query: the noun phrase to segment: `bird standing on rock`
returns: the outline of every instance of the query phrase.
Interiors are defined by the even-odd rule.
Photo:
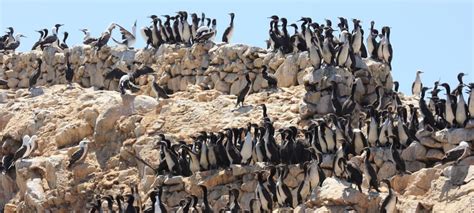
[[[37,64],[37,68],[33,74],[29,79],[29,90],[33,89],[35,86],[39,77],[40,77],[42,71],[41,70],[42,61],[39,57],[37,60],[36,58]]]
[[[247,73],[245,76],[245,78],[247,82],[244,88],[240,91],[238,95],[237,100],[235,107],[239,106],[240,103],[242,108],[244,105],[244,101],[245,97],[249,91],[250,90],[251,82],[249,74]]]
[[[267,81],[268,85],[268,87],[272,89],[276,89],[277,87],[278,82],[277,78],[273,75],[268,73],[267,70],[267,66],[263,66],[262,74],[263,78]]]
[[[234,29],[234,20],[235,14],[233,13],[229,13],[229,14],[231,18],[231,20],[229,26],[225,31],[222,38],[222,42],[229,43],[232,37]]]
[[[91,142],[87,139],[83,139],[79,144],[79,150],[76,151],[71,157],[69,161],[68,168],[72,168],[72,166],[76,163],[85,159],[87,155],[88,149],[88,143],[90,143]]]
[[[423,86],[421,79],[421,74],[424,73],[420,70],[419,69],[416,73],[416,78],[412,85],[412,95],[420,97],[421,90]]]
[[[166,99],[170,98],[167,94],[165,90],[161,87],[160,87],[156,81],[156,79],[155,75],[151,75],[152,77],[152,89],[156,96],[157,100],[160,98]]]

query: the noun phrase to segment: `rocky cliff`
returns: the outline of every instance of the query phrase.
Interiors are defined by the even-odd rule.
[[[188,48],[164,45],[158,50],[123,50],[107,47],[97,52],[87,47],[70,48],[71,62],[75,72],[73,89],[64,85],[64,54],[51,47],[39,52],[14,53],[0,56],[0,77],[8,81],[7,87],[0,90],[0,135],[2,148],[0,153],[2,157],[17,150],[24,135],[38,135],[37,148],[30,157],[17,162],[14,169],[0,174],[0,204],[6,212],[69,212],[73,209],[79,212],[91,207],[96,195],[114,195],[131,193],[130,186],[137,185],[142,203],[149,207],[148,193],[156,186],[163,186],[163,201],[171,211],[177,210],[181,201],[192,193],[202,200],[202,193],[197,185],[202,184],[208,187],[210,204],[216,211],[225,207],[229,199],[229,189],[236,188],[240,190],[239,202],[245,210],[254,196],[257,183],[255,171],[268,170],[268,165],[263,163],[248,166],[232,165],[229,169],[198,172],[190,177],[159,175],[132,156],[131,152],[156,168],[159,164],[159,150],[154,148],[157,136],[162,133],[175,142],[183,140],[190,143],[199,131],[217,132],[229,127],[244,127],[249,123],[259,123],[262,119],[260,104],[265,104],[276,129],[292,126],[306,128],[308,120],[334,111],[329,106],[331,94],[323,89],[336,82],[342,102],[349,96],[353,85],[360,85],[355,94],[358,103],[372,103],[376,98],[377,84],[382,92],[391,91],[393,84],[388,66],[368,59],[357,59],[356,70],[327,67],[315,70],[307,52],[284,55],[245,45],[214,45],[209,43]],[[467,128],[448,129],[437,131],[421,130],[417,132],[418,141],[412,143],[400,154],[411,174],[397,174],[394,164],[390,160],[388,147],[373,147],[371,160],[380,179],[389,178],[399,201],[396,208],[402,212],[444,211],[450,209],[471,210],[474,185],[470,181],[474,176],[473,157],[466,158],[455,166],[438,164],[446,151],[463,141],[474,141],[474,130]],[[294,208],[299,212],[314,210],[325,212],[341,212],[352,209],[362,212],[377,212],[388,192],[384,185],[381,193],[367,192],[368,183],[364,180],[362,193],[343,180],[332,176],[334,154],[323,156],[321,166],[327,177],[320,187],[316,187],[304,202]],[[152,94],[148,75],[136,80],[143,88],[136,94],[121,95],[117,91],[118,80],[105,79],[106,73],[117,67],[126,71],[132,65],[134,60],[152,67],[159,78],[158,83],[172,93],[170,99],[157,101]],[[68,160],[83,138],[91,139],[86,160],[71,169],[67,168]],[[298,185],[305,179],[301,165],[289,165],[289,176],[284,181],[296,198]],[[43,59],[42,74],[38,82],[40,93],[36,94],[27,90],[29,77],[36,68],[34,61],[38,57]],[[251,74],[252,86],[244,107],[235,109],[235,95],[244,85],[246,72]],[[278,89],[269,89],[260,71],[265,64],[278,80]],[[400,95],[404,104],[417,104],[417,99]],[[355,165],[361,165],[362,155],[351,158]],[[281,211],[292,211],[282,207]],[[309,90],[308,85],[317,87]]]

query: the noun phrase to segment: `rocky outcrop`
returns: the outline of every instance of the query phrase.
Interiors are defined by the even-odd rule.
[[[49,48],[42,52],[15,53],[0,56],[0,77],[8,80],[8,89],[0,89],[0,133],[1,145],[0,156],[16,152],[24,135],[38,135],[38,149],[27,159],[16,162],[15,169],[0,175],[0,205],[6,212],[81,211],[90,207],[94,194],[113,195],[130,193],[130,186],[138,185],[141,201],[149,207],[148,192],[156,186],[164,186],[163,202],[173,211],[177,209],[181,200],[192,193],[202,200],[202,193],[197,184],[208,186],[210,204],[215,210],[227,206],[230,188],[239,189],[240,195],[238,199],[243,208],[247,210],[250,200],[254,197],[257,183],[255,172],[268,169],[268,165],[261,163],[254,165],[232,165],[229,169],[198,172],[190,177],[163,175],[155,175],[153,170],[130,155],[134,154],[155,168],[159,166],[159,151],[155,147],[155,142],[161,133],[174,142],[189,141],[200,131],[216,132],[229,127],[243,127],[248,123],[260,123],[263,117],[260,104],[265,104],[276,129],[293,125],[303,127],[307,118],[324,116],[332,111],[330,90],[325,90],[332,82],[336,82],[341,103],[349,97],[352,85],[356,85],[354,100],[363,105],[375,101],[377,85],[385,94],[392,86],[391,71],[384,64],[368,59],[356,58],[356,69],[352,70],[324,65],[318,69],[313,68],[306,52],[284,55],[245,45],[216,45],[209,43],[186,48],[166,44],[155,52],[151,50],[123,50],[107,47],[98,52],[86,47],[74,47],[70,49],[72,65],[76,72],[73,89],[64,86],[64,53]],[[474,140],[471,129],[458,128],[431,132],[422,129],[415,135],[418,139],[400,153],[409,173],[400,175],[392,161],[389,147],[372,147],[370,158],[379,180],[389,179],[400,201],[397,206],[398,210],[414,211],[424,208],[435,211],[467,205],[474,194],[472,185],[474,157],[469,157],[454,165],[437,164],[447,151],[463,141]],[[332,177],[334,154],[324,154],[320,165],[327,177],[320,187],[315,187],[304,203],[294,207],[296,212],[313,211],[342,212],[352,210],[376,213],[387,193],[386,185],[381,186],[381,193],[367,192],[368,183],[364,177],[362,193],[343,179]],[[116,91],[118,81],[105,79],[105,74],[115,67],[127,70],[134,60],[153,67],[158,78],[158,83],[173,92],[170,99],[157,101],[151,92],[148,77],[142,77],[136,82],[143,87],[140,93],[121,95]],[[70,169],[67,168],[69,157],[78,149],[77,145],[85,137],[91,141],[87,158]],[[284,181],[289,187],[294,197],[304,176],[300,165],[289,165],[289,176]],[[40,56],[44,61],[42,74],[38,84],[43,86],[31,92],[27,91],[27,80],[35,68],[34,60]],[[235,109],[235,95],[243,86],[246,72],[252,79],[251,92],[246,98],[244,107]],[[267,90],[268,86],[260,73],[264,65],[278,80],[279,90]],[[363,156],[355,156],[349,161],[358,167],[362,165]],[[416,101],[399,94],[405,103]],[[390,98],[385,95],[382,101],[388,103]],[[292,211],[281,207],[278,211]]]

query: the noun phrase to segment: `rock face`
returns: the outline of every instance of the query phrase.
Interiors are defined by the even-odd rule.
[[[64,77],[64,54],[49,48],[42,52],[0,55],[0,77],[7,79],[9,83],[7,87],[0,89],[0,157],[17,150],[24,135],[38,135],[37,148],[29,158],[16,162],[14,169],[0,175],[0,210],[7,212],[43,212],[47,210],[58,212],[83,211],[94,202],[91,194],[115,195],[131,193],[130,186],[137,185],[142,203],[149,207],[148,192],[156,186],[163,186],[162,200],[172,213],[176,211],[182,199],[191,194],[202,200],[202,192],[197,185],[202,184],[208,187],[209,202],[213,209],[225,208],[229,200],[229,189],[238,189],[240,193],[238,200],[243,208],[247,209],[257,186],[256,171],[268,170],[268,164],[244,165],[231,165],[229,169],[198,172],[190,177],[155,175],[152,169],[130,155],[131,152],[155,168],[160,165],[159,151],[155,147],[161,133],[174,142],[191,140],[200,131],[216,132],[225,128],[243,127],[248,123],[260,123],[263,118],[261,104],[265,104],[276,129],[291,126],[303,127],[307,118],[314,117],[318,118],[334,111],[330,106],[331,92],[325,89],[335,83],[341,103],[350,95],[352,84],[357,87],[353,98],[359,103],[370,103],[376,98],[376,84],[384,93],[392,87],[390,71],[384,64],[375,61],[357,58],[356,70],[322,65],[321,69],[314,69],[306,52],[284,55],[245,45],[216,45],[209,43],[188,48],[182,48],[172,45],[163,45],[156,53],[146,50],[121,51],[110,47],[104,48],[95,55],[89,47],[74,47],[70,49],[72,65],[76,72],[74,88],[66,88]],[[473,157],[466,158],[457,165],[436,165],[446,152],[464,140],[473,140],[471,130],[461,128],[431,132],[423,130],[417,133],[417,139],[400,153],[410,174],[400,174],[392,161],[390,147],[373,147],[370,159],[379,179],[390,179],[394,190],[400,201],[397,205],[397,210],[415,212],[419,205],[435,211],[467,205],[473,195]],[[383,199],[387,194],[387,188],[382,184],[380,193],[373,192],[367,193],[367,184],[364,180],[362,193],[343,179],[332,177],[335,154],[323,154],[321,166],[327,178],[320,186],[315,186],[302,204],[293,206],[296,212],[330,211],[339,212],[354,210],[362,212],[378,212]],[[134,59],[152,67],[158,76],[157,82],[173,93],[170,99],[157,101],[153,96],[146,76],[136,80],[143,87],[139,93],[122,95],[116,92],[117,80],[104,79],[106,73],[116,67],[126,70]],[[301,165],[289,165],[289,175],[283,180],[296,200],[298,188],[305,175]],[[90,139],[88,156],[71,168],[67,168],[70,156],[78,149],[78,142],[84,138]],[[41,87],[29,92],[25,83],[36,67],[34,60],[40,56],[44,61],[42,75],[38,83]],[[235,96],[245,84],[244,76],[248,73],[252,81],[250,94],[245,99],[245,107],[235,109]],[[278,79],[279,90],[270,90],[261,73],[263,65]],[[359,167],[363,165],[361,156],[355,156],[349,161]],[[279,212],[292,212],[290,208],[278,208]]]

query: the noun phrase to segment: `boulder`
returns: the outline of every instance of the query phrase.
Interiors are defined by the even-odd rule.
[[[328,206],[341,206],[348,205],[353,206],[356,210],[361,211],[369,207],[369,200],[367,195],[358,191],[357,189],[352,187],[350,183],[349,183],[344,180],[337,179],[329,177],[322,183],[322,187],[316,187],[316,193],[311,193],[311,199],[315,204],[319,206],[323,205]]]
[[[450,129],[447,133],[447,138],[448,143],[453,144],[458,144],[462,141],[473,141],[474,139],[474,132],[472,129],[456,128],[454,129]]]
[[[401,156],[402,159],[406,161],[425,160],[426,160],[426,148],[418,142],[414,141],[408,147],[402,151]]]
[[[297,77],[298,69],[296,61],[297,61],[297,57],[291,55],[290,54],[278,68],[275,73],[275,77],[277,78],[278,82],[278,87],[288,87],[296,85],[297,81]]]

